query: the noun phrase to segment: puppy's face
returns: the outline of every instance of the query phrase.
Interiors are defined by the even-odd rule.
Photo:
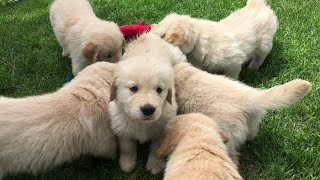
[[[173,71],[171,65],[160,60],[154,59],[150,57],[138,56],[120,62],[115,74],[116,76],[115,87],[113,91],[116,91],[116,100],[120,105],[128,116],[133,120],[145,123],[148,123],[156,121],[160,118],[164,104],[165,103],[171,103],[173,82]]]
[[[122,34],[114,34],[104,33],[106,34],[100,33],[95,33],[94,36],[97,36],[92,38],[88,41],[83,43],[82,48],[82,52],[83,56],[87,58],[91,64],[96,62],[103,61],[114,63],[118,62],[121,59],[122,55],[122,45],[124,41]]]

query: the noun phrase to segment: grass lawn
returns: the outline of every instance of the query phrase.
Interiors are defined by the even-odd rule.
[[[244,68],[240,80],[255,87],[270,87],[297,78],[301,78],[312,82],[313,90],[304,100],[289,108],[279,111],[271,112],[264,118],[259,134],[255,140],[244,145],[241,150],[240,173],[246,179],[320,179],[320,50],[320,19],[320,0],[268,0],[278,17],[280,26],[276,35],[274,48],[259,72],[251,72]],[[55,38],[50,25],[48,11],[51,0],[22,0],[18,2],[1,5],[5,0],[0,0],[0,96],[20,97],[40,94],[54,91],[63,85],[68,72],[71,72],[70,60],[61,56],[62,51]],[[184,13],[203,18],[218,20],[226,16],[235,10],[244,6],[246,0],[156,0],[92,0],[92,4],[98,17],[116,22],[120,25],[136,22],[143,19],[148,23],[156,23],[170,12]],[[121,172],[117,161],[108,161],[85,156],[73,162],[67,163],[36,176],[28,174],[9,175],[5,179],[117,179],[161,179],[163,175],[153,176],[144,169],[148,152],[147,145],[140,146],[137,169],[133,174],[127,175]]]

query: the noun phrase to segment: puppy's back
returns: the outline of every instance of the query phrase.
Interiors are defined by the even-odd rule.
[[[241,33],[248,32],[250,33],[255,32],[261,35],[262,36],[269,36],[273,37],[277,29],[278,24],[277,17],[271,8],[266,2],[265,0],[248,0],[246,6],[234,12],[227,17],[221,20],[220,22],[224,24],[228,24],[234,31],[235,32]]]
[[[73,142],[69,137],[74,137],[75,133],[82,130],[78,120],[71,116],[78,114],[77,109],[71,106],[78,106],[77,99],[69,96],[58,93],[20,99],[6,98],[0,98],[0,171],[7,172],[18,172],[21,170],[27,170],[35,173],[40,170],[47,168],[51,165],[59,162],[66,157],[78,156],[80,154],[73,154],[75,153],[82,152],[78,150],[70,151],[70,154],[66,156],[58,153],[63,152],[65,148],[75,149],[77,146],[71,147],[71,144],[63,144]]]
[[[104,148],[95,148],[96,143],[104,143],[109,140],[108,145],[112,147],[112,134],[108,122],[107,106],[110,93],[108,83],[100,83],[104,80],[97,80],[100,76],[108,79],[108,74],[111,84],[112,78],[113,66],[108,63],[99,63],[87,69],[72,81],[68,84],[56,92],[39,96],[35,96],[17,99],[1,97],[0,100],[0,174],[30,171],[29,172],[35,173],[78,157],[82,154],[92,153],[94,156],[96,149],[102,150]],[[85,76],[94,74],[97,75],[90,78]],[[94,136],[95,140],[89,139]]]
[[[56,18],[68,18],[71,16],[79,17],[90,16],[95,16],[93,11],[88,1],[89,0],[54,0],[50,8],[50,14],[54,14]]]

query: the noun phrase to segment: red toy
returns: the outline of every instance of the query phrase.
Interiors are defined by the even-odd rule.
[[[136,24],[132,24],[120,26],[120,31],[123,33],[124,37],[124,38],[128,39],[137,37],[138,35],[151,30],[151,24],[145,25],[145,23],[143,19],[142,21],[140,21]]]

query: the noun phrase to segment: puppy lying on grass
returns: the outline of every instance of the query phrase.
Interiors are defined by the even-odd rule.
[[[115,74],[115,81],[111,100],[115,99],[110,104],[111,125],[113,130],[118,137],[120,146],[120,157],[119,161],[121,169],[125,172],[130,172],[136,167],[136,140],[142,143],[147,141],[151,141],[150,151],[146,168],[153,174],[159,173],[164,168],[164,162],[162,159],[158,160],[155,156],[155,151],[158,146],[160,135],[168,121],[176,116],[177,107],[174,95],[174,83],[173,64],[180,61],[185,61],[185,57],[179,49],[170,44],[153,34],[148,33],[142,35],[137,39],[129,44],[125,49],[124,60],[119,62]]]
[[[77,158],[83,154],[90,154],[98,157],[109,158],[116,158],[116,139],[110,127],[109,123],[108,105],[110,97],[110,85],[113,80],[112,78],[115,65],[105,62],[100,62],[86,68],[76,77],[72,81],[56,92],[38,96],[34,96],[23,98],[12,98],[0,97],[0,177],[8,173],[30,172],[35,174],[39,172]]]
[[[90,64],[100,61],[118,62],[122,55],[122,50],[123,36],[118,27],[114,22],[110,22],[99,19],[94,13],[88,1],[89,0],[54,0],[50,9],[50,20],[55,35],[63,51],[62,55],[66,57],[70,57],[72,61],[72,70],[74,75]]]
[[[187,63],[181,63],[174,66],[175,80],[176,98],[178,105],[178,112],[179,114],[200,112],[211,118],[216,120],[220,128],[230,137],[227,145],[229,153],[236,164],[237,162],[237,148],[248,139],[252,139],[257,135],[260,122],[262,117],[267,111],[289,106],[295,103],[308,94],[311,89],[311,84],[307,81],[298,79],[264,90],[252,88],[241,83],[219,75],[213,75],[198,69]]]
[[[236,11],[224,19],[218,22],[194,18],[184,15],[171,14],[164,18],[159,24],[155,25],[151,31],[162,37],[167,41],[179,47],[185,53],[192,64],[197,67],[212,73],[221,73],[237,80],[243,64],[250,59],[253,58],[249,66],[252,69],[258,70],[271,50],[273,45],[273,39],[277,29],[278,24],[276,16],[272,10],[267,4],[265,0],[248,0],[245,7]]]
[[[228,155],[227,149],[223,141],[227,142],[228,138],[223,133],[216,122],[203,114],[197,113],[188,114],[177,116],[175,120],[169,122],[159,148],[157,151],[157,155],[160,159],[171,153],[165,171],[164,179],[167,180],[178,180],[176,179],[187,180],[211,179],[220,180],[232,180],[230,179],[238,180],[242,179],[237,170],[236,166]]]

